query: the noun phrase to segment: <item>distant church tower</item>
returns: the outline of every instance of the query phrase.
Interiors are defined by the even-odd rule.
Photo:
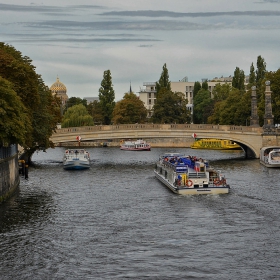
[[[257,112],[257,101],[256,90],[256,86],[254,86],[252,87],[251,102],[251,111],[250,126],[257,127],[259,127],[259,118]]]
[[[274,117],[272,114],[271,96],[270,83],[270,81],[266,81],[265,84],[266,84],[265,99],[265,111],[264,120],[264,124],[263,126],[264,130],[269,131],[272,129],[274,129]]]

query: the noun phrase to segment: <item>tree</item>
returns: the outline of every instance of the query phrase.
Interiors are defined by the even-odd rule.
[[[155,123],[183,123],[190,122],[190,111],[186,109],[187,101],[184,97],[184,94],[178,92],[174,93],[166,88],[162,88],[158,93],[155,105],[153,107],[153,114],[151,120]]]
[[[261,86],[262,80],[264,79],[266,71],[266,63],[264,59],[264,57],[263,59],[260,55],[257,57],[257,61],[256,78],[256,82],[257,88],[260,88]]]
[[[52,97],[52,95],[50,91],[43,81],[40,75],[35,72],[35,67],[31,64],[32,60],[28,57],[24,56],[12,46],[0,43],[0,75],[11,83],[11,87],[20,99],[27,111],[27,115],[31,124],[31,131],[25,135],[24,148],[29,158],[35,150],[41,147],[44,149],[53,145],[48,139],[55,130],[56,125],[60,120],[57,114],[57,110],[59,109],[56,99]]]
[[[102,126],[103,121],[104,117],[103,119],[102,109],[99,101],[95,100],[94,101],[87,105],[87,109],[88,113],[92,116],[94,123],[95,124],[101,124]]]
[[[87,126],[91,126],[94,124],[92,118],[87,111],[86,107],[84,105],[80,104],[73,106],[67,110],[63,117],[62,125],[61,125],[63,128],[68,127],[74,127]]]
[[[203,81],[201,88],[207,91],[208,89],[208,83],[206,79],[205,81]]]
[[[217,102],[217,101],[221,101],[225,100],[228,96],[232,88],[230,84],[223,84],[217,83],[215,86],[215,87],[212,92],[214,101]]]
[[[213,99],[211,99],[211,95],[209,91],[202,88],[196,95],[194,99],[194,112],[193,119],[194,123],[207,123],[207,120],[211,113],[213,105]]]
[[[160,92],[161,89],[164,88],[168,90],[171,90],[171,82],[169,81],[169,77],[168,70],[166,64],[166,63],[164,64],[162,69],[163,69],[159,80],[156,84],[156,87],[157,93]]]
[[[249,91],[245,93],[233,87],[229,89],[226,99],[220,99],[215,103],[213,113],[208,117],[208,122],[217,124],[230,125],[246,125],[246,119],[248,121],[250,116],[251,110],[250,101],[251,103],[251,94]]]
[[[139,123],[145,123],[147,116],[147,110],[144,105],[143,101],[142,101],[132,92],[130,93],[126,93],[121,101],[117,102],[113,112],[113,119],[112,119],[114,124],[120,124]]]
[[[100,105],[102,109],[103,119],[103,124],[107,125],[111,124],[112,117],[112,113],[115,105],[114,99],[115,101],[115,93],[113,89],[111,73],[110,70],[106,70],[103,75],[103,79],[101,83],[101,86],[99,90],[99,95]]]
[[[238,89],[241,90],[245,90],[245,84],[244,86],[245,79],[245,75],[243,70],[242,70],[238,67],[236,67],[232,81],[232,85],[233,87]]]
[[[30,120],[28,116],[28,112],[22,102],[20,98],[12,88],[12,84],[6,80],[0,77],[0,146],[8,146],[11,144],[17,144],[24,145],[28,134],[31,133],[32,129]]]
[[[253,64],[252,62],[250,69],[249,81],[250,87],[254,85],[256,82],[256,78],[255,69]]]
[[[86,99],[82,99],[78,97],[70,97],[67,101],[65,105],[64,112],[64,114],[66,110],[71,107],[75,105],[82,104],[86,107],[87,105],[87,101]]]
[[[201,88],[201,83],[198,81],[197,80],[194,84],[193,97],[195,97],[197,93],[198,93]]]

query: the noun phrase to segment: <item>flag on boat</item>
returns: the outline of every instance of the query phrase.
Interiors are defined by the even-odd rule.
[[[193,138],[196,138],[197,136],[196,132],[195,134],[194,132],[192,135]]]
[[[80,141],[82,139],[80,138],[82,137],[78,136],[76,137],[77,141]]]

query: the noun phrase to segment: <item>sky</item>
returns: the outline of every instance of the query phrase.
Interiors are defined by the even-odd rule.
[[[97,97],[105,71],[110,69],[116,101],[121,100],[131,87],[136,94],[144,88],[143,83],[158,81],[162,72],[162,67],[166,63],[170,81],[175,82],[187,77],[190,82],[217,77],[233,75],[237,66],[249,75],[251,63],[256,68],[257,57],[261,55],[265,60],[268,71],[277,71],[280,67],[280,0],[236,0],[232,1],[218,0],[102,0],[30,0],[0,0],[0,41],[13,46],[24,56],[28,56],[46,85],[50,87],[58,77],[67,88],[68,97]]]

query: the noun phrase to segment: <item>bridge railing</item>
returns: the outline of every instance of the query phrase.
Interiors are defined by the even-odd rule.
[[[123,124],[121,125],[99,125],[93,126],[73,127],[57,129],[56,133],[61,134],[77,133],[81,132],[102,131],[127,130],[156,130],[154,129],[161,130],[189,130],[193,131],[206,130],[229,131],[253,132],[261,132],[263,128],[259,127],[241,126],[224,125],[202,124]]]

